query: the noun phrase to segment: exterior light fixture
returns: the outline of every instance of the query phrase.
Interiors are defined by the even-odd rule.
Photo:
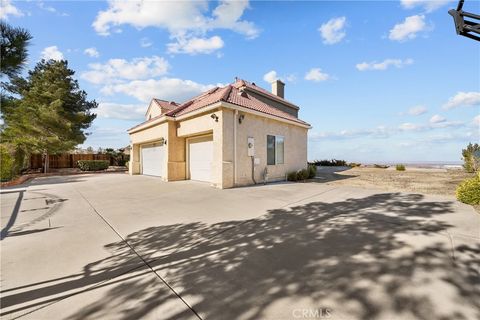
[[[240,124],[241,124],[245,117],[245,115],[241,114],[243,115],[240,115],[238,119],[239,123]]]
[[[213,114],[212,113],[211,118],[215,120],[215,122],[218,122],[219,117],[215,114]]]

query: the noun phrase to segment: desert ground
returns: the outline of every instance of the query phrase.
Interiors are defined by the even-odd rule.
[[[407,167],[405,171],[396,171],[394,167],[390,167],[386,169],[367,167],[318,167],[317,176],[316,181],[339,186],[349,186],[379,189],[390,191],[415,193],[447,196],[455,198],[455,190],[459,183],[465,179],[473,177],[474,173],[468,173],[462,170],[456,170],[429,168],[423,168]],[[475,206],[475,208],[480,214],[480,206]]]
[[[391,191],[408,192],[454,196],[457,185],[463,180],[474,176],[474,174],[467,173],[462,170],[432,169],[426,168],[407,168],[406,171],[396,171],[394,167],[385,169],[366,167],[357,167],[353,168],[343,167],[319,167],[317,176],[320,181],[329,183],[329,184],[376,188]]]

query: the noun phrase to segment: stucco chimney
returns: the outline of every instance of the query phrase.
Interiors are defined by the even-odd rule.
[[[277,80],[273,82],[272,81],[271,87],[272,85],[272,90],[271,90],[273,94],[281,98],[284,98],[284,89],[285,85],[281,80]]]

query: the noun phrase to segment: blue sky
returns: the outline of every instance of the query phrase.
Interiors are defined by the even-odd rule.
[[[141,121],[151,97],[180,102],[215,85],[232,82],[235,75],[270,89],[269,81],[279,78],[286,82],[285,97],[301,107],[300,118],[312,124],[309,136],[309,159],[339,158],[351,161],[375,162],[418,161],[459,161],[462,146],[479,140],[480,112],[480,47],[478,42],[455,35],[452,19],[446,12],[456,6],[456,2],[415,0],[387,1],[351,1],[269,2],[265,1],[171,2],[65,1],[26,2],[2,0],[2,17],[13,25],[28,28],[34,37],[30,48],[29,69],[41,58],[66,59],[89,98],[99,101],[98,116],[90,130],[91,134],[83,147],[121,147],[129,144],[127,129]],[[480,13],[480,1],[467,0],[464,9]]]

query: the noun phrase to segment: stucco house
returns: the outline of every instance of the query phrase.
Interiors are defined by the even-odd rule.
[[[284,99],[284,83],[278,80],[272,83],[272,93],[246,80],[237,79],[234,83],[221,87],[216,87],[181,104],[157,99],[151,100],[146,113],[146,121],[128,130],[131,142],[131,152],[129,166],[129,173],[157,176],[166,181],[173,181],[189,179],[208,182],[221,189],[285,179],[286,173],[307,167],[307,133],[310,125],[298,118],[299,107]]]

